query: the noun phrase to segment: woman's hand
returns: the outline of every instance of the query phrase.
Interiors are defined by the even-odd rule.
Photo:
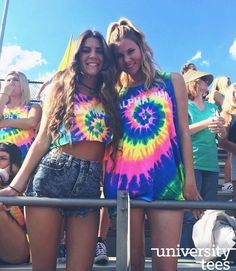
[[[216,117],[209,118],[208,126],[209,130],[213,133],[219,133],[223,131],[225,122],[223,117],[218,116],[214,116]]]
[[[9,96],[11,95],[14,88],[11,82],[6,82],[3,87],[1,93],[5,94]]]
[[[202,198],[198,191],[196,186],[195,181],[185,181],[185,184],[183,190],[184,198],[187,200],[202,200]],[[197,219],[201,218],[204,212],[203,210],[193,209],[192,212],[194,217]]]
[[[9,186],[5,188],[0,190],[0,196],[17,196],[18,194],[17,192],[10,187]],[[0,211],[5,211],[9,209],[9,207],[6,207],[1,201],[0,204]]]
[[[1,101],[3,104],[4,105],[8,103],[9,101],[10,96],[13,90],[13,88],[11,84],[12,83],[5,83],[0,92],[0,97]]]

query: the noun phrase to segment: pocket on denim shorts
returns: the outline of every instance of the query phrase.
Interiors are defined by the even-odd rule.
[[[43,157],[40,163],[40,165],[44,165],[42,166],[55,170],[61,170],[65,167],[68,160],[68,157],[65,155],[60,154],[58,155],[52,153],[52,151],[51,151]]]
[[[100,181],[102,174],[102,167],[100,163],[95,163],[91,162],[90,165],[83,165],[83,163],[82,163],[78,177],[73,187],[71,196],[75,197],[84,198],[99,198],[100,196]]]
[[[71,159],[66,155],[62,154],[56,155],[50,151],[50,152],[45,155],[41,160],[36,170],[34,175],[32,176],[32,180],[30,180],[25,194],[28,196],[49,197],[66,197],[66,190],[64,186],[68,184],[64,181],[68,179],[67,171],[68,159]]]

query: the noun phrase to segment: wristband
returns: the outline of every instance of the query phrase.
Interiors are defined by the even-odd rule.
[[[7,186],[9,187],[13,190],[19,194],[21,193],[21,192],[12,186],[10,185]]]

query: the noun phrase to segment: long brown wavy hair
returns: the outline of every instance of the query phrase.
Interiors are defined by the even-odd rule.
[[[101,101],[109,118],[109,125],[113,135],[111,144],[113,152],[112,152],[111,156],[114,161],[118,146],[119,141],[122,136],[121,131],[119,112],[119,101],[117,93],[115,89],[115,72],[114,63],[111,56],[110,51],[104,38],[98,31],[87,30],[81,34],[78,39],[73,58],[68,68],[63,73],[58,81],[59,82],[53,86],[56,88],[54,98],[51,107],[51,111],[49,115],[49,121],[48,132],[52,137],[53,143],[60,137],[59,130],[61,125],[64,124],[66,131],[70,131],[74,120],[74,111],[73,96],[80,82],[82,82],[84,75],[81,69],[80,60],[81,49],[88,38],[95,38],[100,42],[103,49],[104,61],[102,69],[98,76],[97,84],[96,88],[98,97]]]

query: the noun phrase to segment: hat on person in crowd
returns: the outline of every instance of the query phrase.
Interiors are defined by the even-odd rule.
[[[214,78],[212,74],[204,72],[202,72],[194,70],[188,70],[190,71],[186,72],[183,76],[186,84],[187,83],[194,81],[198,79],[201,79],[205,81],[208,85],[209,86],[212,82]]]
[[[22,157],[21,152],[17,145],[13,144],[14,143],[1,142],[0,145],[0,151],[1,151],[5,152],[9,154],[11,164],[15,164],[16,166],[20,167],[22,163]]]

